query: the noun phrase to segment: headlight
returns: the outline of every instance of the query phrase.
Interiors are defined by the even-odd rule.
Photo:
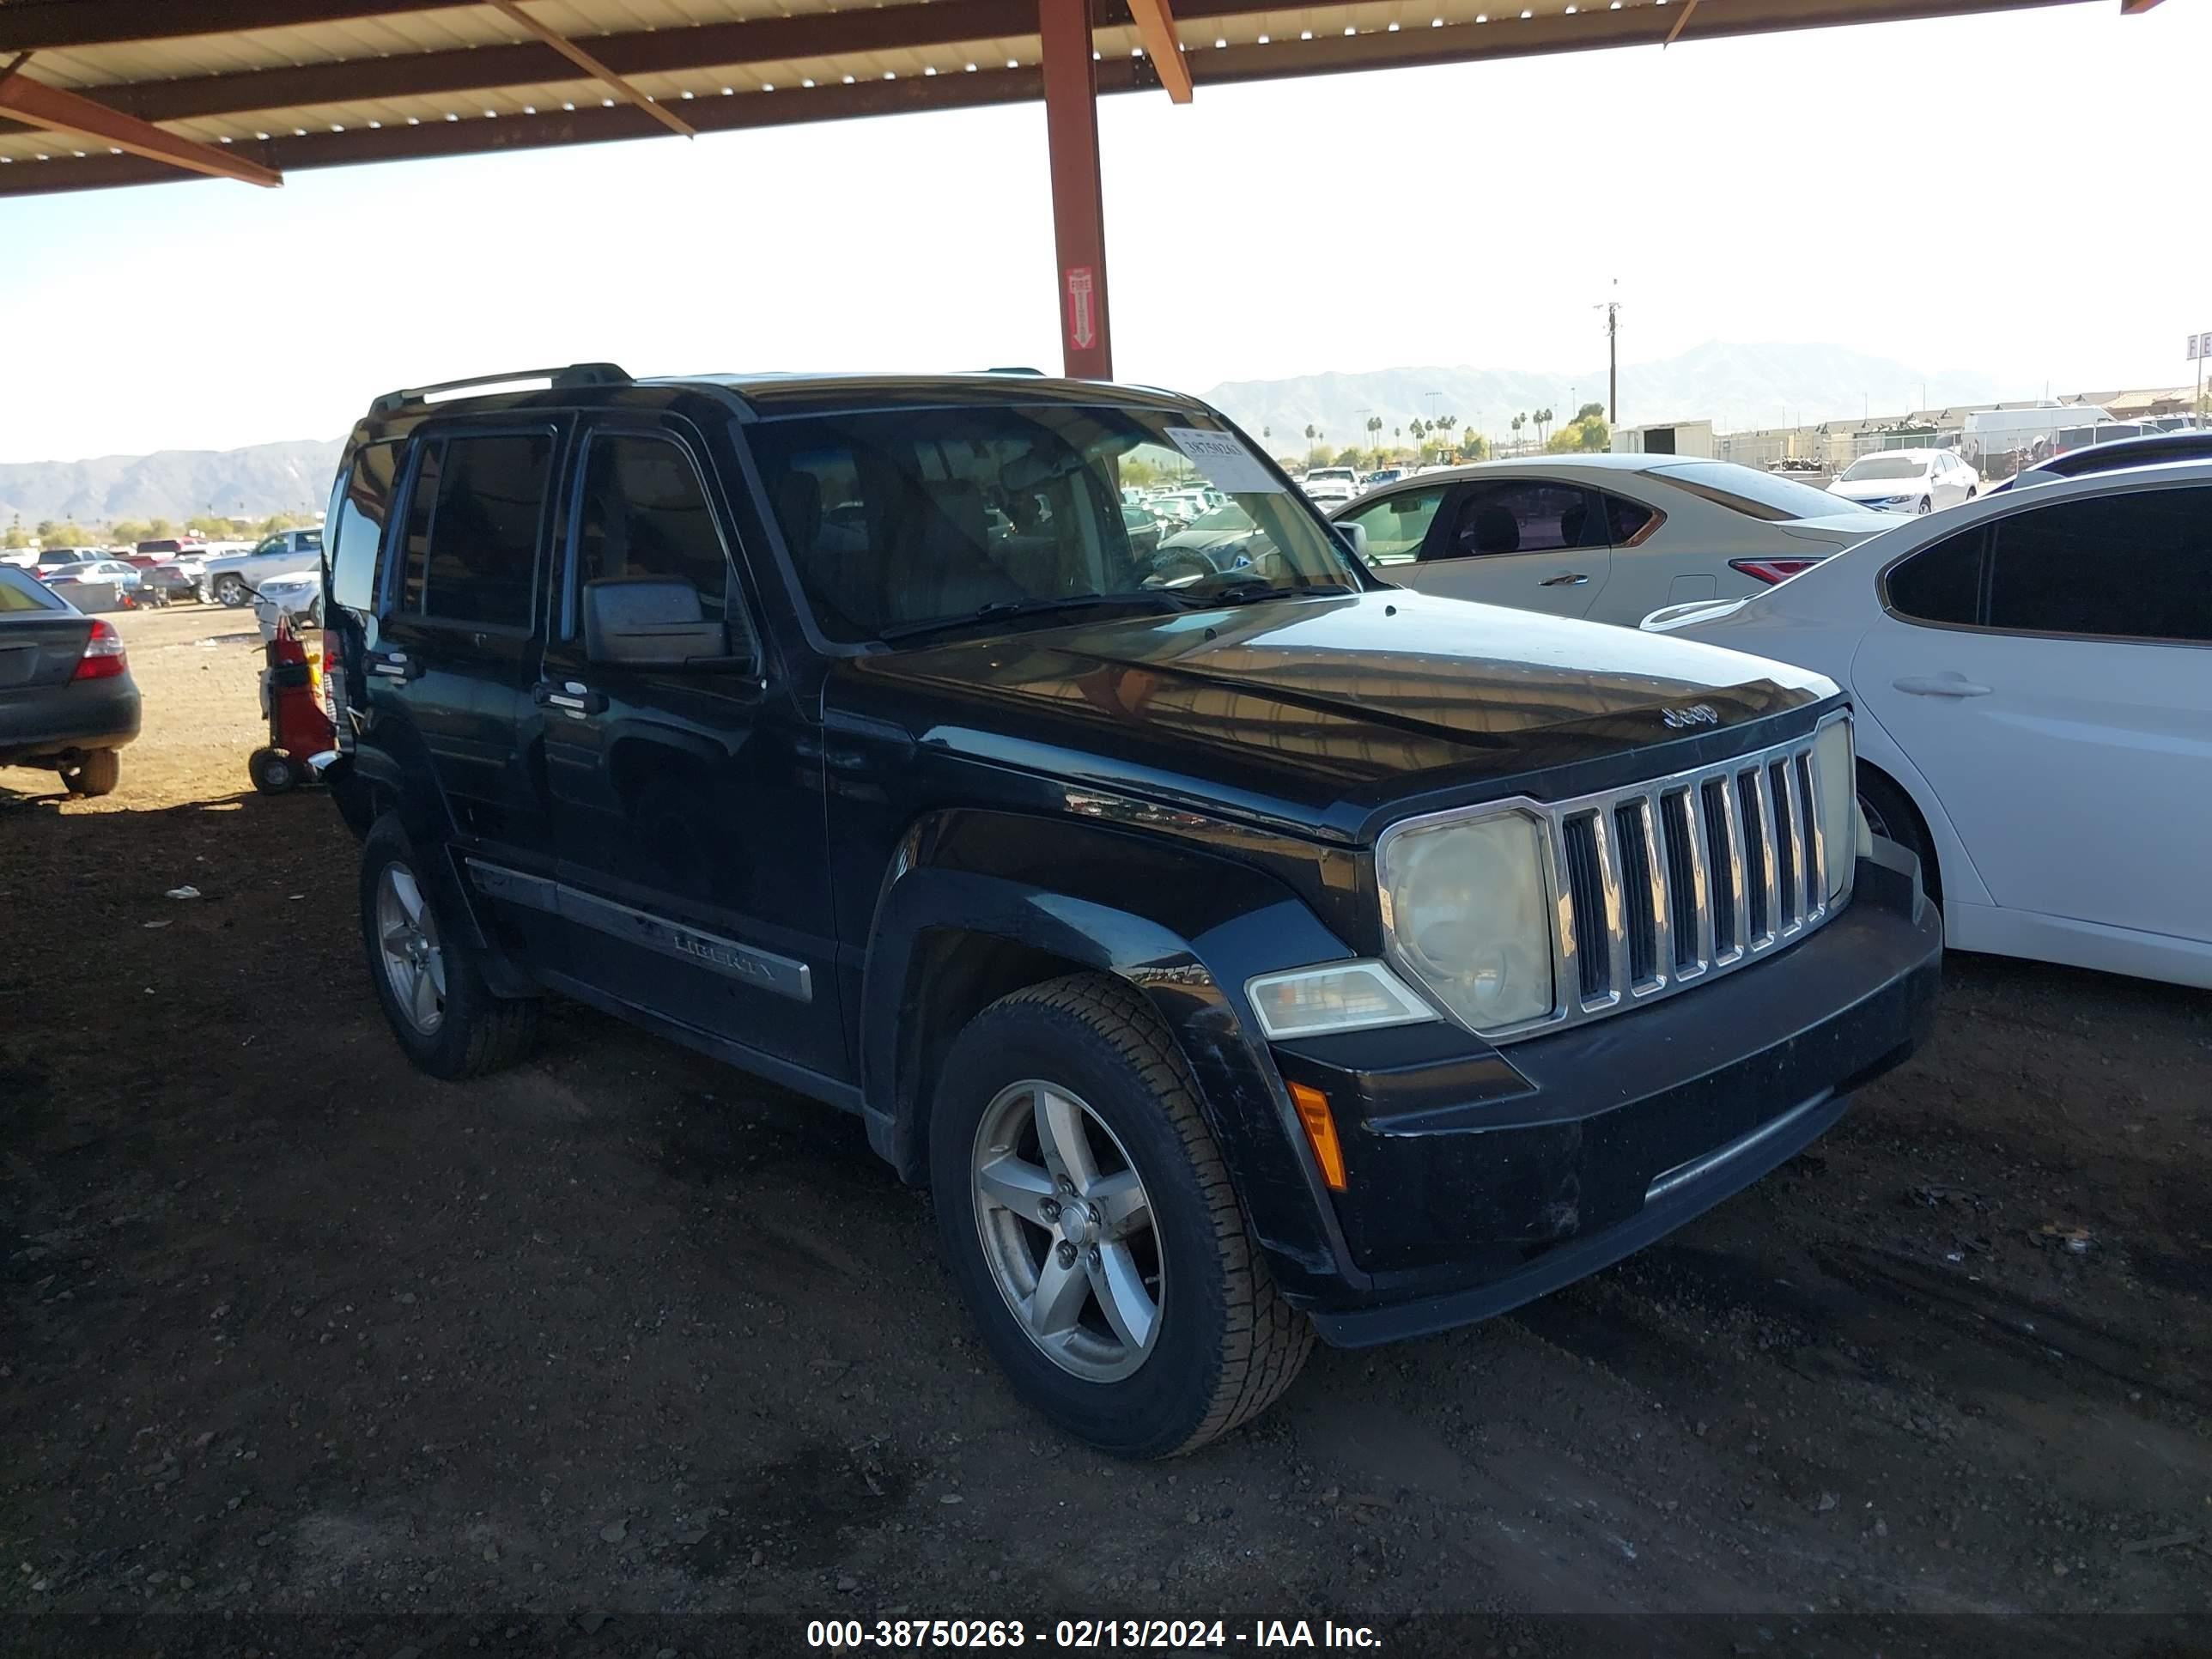
[[[1819,797],[1821,844],[1826,864],[1827,898],[1832,902],[1850,887],[1860,842],[1851,722],[1847,718],[1832,720],[1820,731],[1812,750],[1814,784]]]
[[[1386,833],[1378,850],[1377,872],[1384,928],[1394,957],[1456,1018],[1477,1032],[1494,1032],[1551,1014],[1556,1005],[1543,829],[1536,820],[1517,811],[1412,826]]]

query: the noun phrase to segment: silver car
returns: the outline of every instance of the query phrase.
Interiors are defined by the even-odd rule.
[[[276,532],[245,554],[209,558],[204,568],[207,587],[212,597],[226,606],[236,607],[250,602],[252,589],[259,587],[269,578],[319,570],[322,554],[322,529],[318,527]]]

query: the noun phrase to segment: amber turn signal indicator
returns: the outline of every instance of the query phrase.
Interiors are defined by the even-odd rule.
[[[1293,1082],[1289,1085],[1290,1093],[1328,1189],[1343,1192],[1347,1187],[1345,1163],[1328,1099],[1322,1091],[1309,1085]]]

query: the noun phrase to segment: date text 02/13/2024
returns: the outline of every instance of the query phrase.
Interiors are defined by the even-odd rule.
[[[1159,1619],[1060,1620],[1049,1627],[1032,1628],[1019,1620],[811,1620],[806,1628],[806,1646],[817,1650],[1006,1650],[1035,1646],[1048,1651],[1077,1652],[1106,1650],[1284,1649],[1376,1650],[1382,1644],[1372,1627],[1323,1620],[1257,1619],[1243,1628],[1220,1619]]]

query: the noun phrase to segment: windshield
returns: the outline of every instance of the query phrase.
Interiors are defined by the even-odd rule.
[[[1352,469],[1338,467],[1322,467],[1310,470],[1307,475],[1309,480],[1313,482],[1329,481],[1352,483],[1356,481],[1356,474]]]
[[[823,632],[845,642],[891,637],[936,624],[1004,616],[1014,606],[1050,622],[1052,606],[1125,601],[1139,608],[1361,586],[1339,543],[1271,466],[1208,416],[1107,405],[890,410],[766,421],[750,431],[767,491],[801,586]],[[1255,527],[1249,568],[1194,574],[1184,559],[1156,565],[1156,550],[1134,544],[1119,507],[1124,488],[1206,486],[1223,490]]]
[[[1871,455],[1856,462],[1841,476],[1844,482],[1917,478],[1927,470],[1929,457],[1919,453],[1893,453]]]
[[[1207,511],[1192,521],[1188,529],[1194,532],[1240,532],[1254,528],[1254,520],[1240,504],[1231,501]]]
[[[1729,462],[1692,462],[1650,469],[1649,475],[1748,517],[1771,522],[1807,518],[1843,516],[1871,510],[1796,481]]]

